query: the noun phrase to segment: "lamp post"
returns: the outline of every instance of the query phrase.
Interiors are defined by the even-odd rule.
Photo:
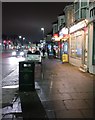
[[[44,28],[41,28],[41,31],[43,31],[43,41],[44,39]]]
[[[22,39],[22,36],[21,35],[19,37],[20,44],[22,44],[21,39]],[[21,45],[20,45],[21,46]]]

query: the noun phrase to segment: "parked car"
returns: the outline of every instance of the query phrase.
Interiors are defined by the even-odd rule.
[[[36,51],[33,53],[30,51],[27,52],[27,55],[26,60],[30,60],[41,64],[42,62],[41,52],[37,50],[38,51]]]
[[[19,57],[17,56],[25,57],[25,53],[23,49],[17,49],[12,52],[12,56]]]

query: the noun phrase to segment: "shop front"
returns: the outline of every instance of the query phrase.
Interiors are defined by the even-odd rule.
[[[63,63],[65,62],[69,62],[69,50],[68,52],[69,46],[69,41],[68,40],[70,39],[66,38],[62,38],[64,39],[61,39],[61,59]]]
[[[59,58],[60,60],[60,39],[58,34],[54,34],[52,39],[53,41],[53,53],[55,53],[54,57],[55,55],[55,58]]]
[[[60,49],[61,47],[60,52],[60,56],[62,57],[60,57],[62,62],[65,63],[65,62],[69,62],[69,41],[68,28],[64,27],[64,29],[63,27],[59,33],[60,41],[60,47],[61,45]]]
[[[86,71],[87,71],[87,66],[88,58],[87,60],[88,54],[88,31],[87,24],[87,20],[85,20],[87,19],[83,20],[70,27],[69,34],[70,32],[69,45],[70,43],[69,48],[69,61],[70,63],[83,69]]]

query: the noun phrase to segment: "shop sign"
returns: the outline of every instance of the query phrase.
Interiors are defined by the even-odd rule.
[[[58,34],[54,34],[52,38],[52,40],[56,41],[60,41],[60,37],[58,37]]]
[[[61,29],[59,33],[59,37],[64,37],[64,35],[68,34],[68,28],[65,27]]]
[[[59,33],[59,37],[62,38],[63,38],[63,34],[61,30]]]
[[[76,24],[71,27],[70,28],[70,33],[72,33],[83,28],[87,26],[88,21],[86,19]]]
[[[60,41],[60,37],[56,38],[55,37],[54,41]]]
[[[60,39],[64,38],[62,37],[67,37],[68,35],[68,28],[65,27],[61,29],[59,33],[59,37],[58,34],[54,34],[52,39],[55,41],[60,41]]]
[[[53,37],[57,38],[58,36],[58,34],[54,34]]]

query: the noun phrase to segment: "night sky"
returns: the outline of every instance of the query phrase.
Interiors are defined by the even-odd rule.
[[[2,34],[12,35],[13,34],[25,36],[28,41],[40,41],[38,40],[42,39],[43,34],[42,33],[41,28],[44,27],[45,31],[45,35],[50,32],[51,32],[52,28],[52,23],[56,21],[57,21],[57,19],[58,15],[63,13],[63,10],[66,5],[71,4],[70,2],[3,2],[2,5]]]

